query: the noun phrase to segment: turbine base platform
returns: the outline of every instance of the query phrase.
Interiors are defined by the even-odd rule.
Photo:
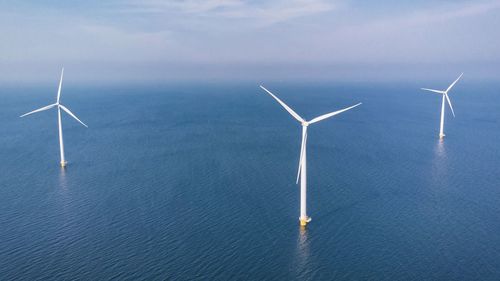
[[[301,226],[305,226],[311,221],[311,217],[309,217],[301,218],[303,217],[299,218],[300,224]]]
[[[60,164],[62,168],[65,168],[67,164],[67,162],[65,161],[61,161]]]
[[[445,135],[446,134],[440,134],[439,137],[441,139],[443,139]]]

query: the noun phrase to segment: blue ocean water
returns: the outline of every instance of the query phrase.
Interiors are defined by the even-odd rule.
[[[0,137],[0,280],[500,280],[500,268],[500,85],[471,83],[464,78],[450,94],[457,117],[453,118],[448,109],[445,121],[445,141],[438,141],[440,96],[420,91],[419,87],[441,88],[450,83],[400,84],[269,83],[264,84],[306,119],[360,102],[362,106],[309,127],[308,135],[308,211],[313,220],[305,230],[299,227],[299,188],[295,183],[301,135],[301,126],[269,96],[252,83],[180,84],[153,86],[63,86],[62,102],[90,126],[87,130],[68,116],[62,116],[68,169],[59,168],[56,110],[21,118],[19,115],[55,101],[56,86],[1,88]]]

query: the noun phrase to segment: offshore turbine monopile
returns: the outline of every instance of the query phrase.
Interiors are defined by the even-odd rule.
[[[89,127],[80,120],[67,108],[60,103],[60,99],[62,83],[63,77],[64,69],[63,67],[61,74],[57,95],[56,103],[43,107],[22,115],[19,117],[22,117],[38,112],[47,110],[57,106],[58,112],[58,125],[59,133],[60,155],[60,163],[61,167],[65,167],[67,163],[65,159],[64,150],[63,135],[62,128],[61,113],[61,109],[75,119],[84,126]]]
[[[301,117],[283,102],[268,90],[262,86],[259,86],[269,94],[289,112],[295,119],[301,123],[302,127],[302,137],[300,157],[296,183],[298,183],[300,177],[301,188],[300,197],[300,215],[299,219],[301,227],[306,225],[312,220],[307,214],[306,192],[307,190],[307,164],[306,166],[307,158],[307,129],[309,125],[323,120],[336,115],[360,105],[362,104],[360,103],[344,109],[329,113],[316,117],[309,121],[307,121]]]
[[[444,131],[444,118],[445,104],[445,100],[447,101],[453,115],[454,118],[455,116],[454,111],[451,102],[449,98],[448,93],[451,89],[459,80],[462,77],[463,73],[444,91],[425,88],[420,88],[423,90],[430,91],[435,93],[442,94],[441,117],[440,115],[440,130],[439,137],[441,140],[445,136]]]

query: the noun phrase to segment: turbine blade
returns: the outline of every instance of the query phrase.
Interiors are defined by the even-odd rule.
[[[302,123],[303,122],[305,122],[305,120],[301,117],[294,111],[282,101],[278,98],[272,93],[264,87],[261,84],[260,87],[261,88],[267,92],[269,94],[285,108],[295,119]]]
[[[303,134],[302,137],[301,147],[299,163],[297,176],[296,183],[297,185],[300,177],[302,165],[303,157],[306,145],[307,139],[307,129],[306,129]]]
[[[59,105],[60,109],[61,108],[67,113],[75,119],[84,126],[87,127],[88,127],[87,125],[80,120],[68,109],[62,105]]]
[[[459,80],[463,75],[463,73],[461,73],[461,75],[449,86],[445,92],[447,93]]]
[[[441,94],[445,94],[445,91],[436,90],[425,88],[421,88],[421,90],[429,91]]]
[[[56,106],[58,104],[52,104],[47,106],[46,106],[35,110],[22,115],[19,117],[22,117],[38,112],[42,111],[47,110]]]
[[[445,96],[452,112],[453,116],[455,117],[454,111],[450,100],[447,94],[445,94]]]
[[[62,68],[62,70],[59,84],[57,96],[57,103],[59,103],[60,99],[61,90],[63,77],[64,72],[64,68]]]
[[[358,106],[362,104],[363,103],[359,103],[357,104],[344,109],[333,112],[319,116],[315,118],[308,122],[310,124],[312,124],[323,120],[341,113],[351,109]]]

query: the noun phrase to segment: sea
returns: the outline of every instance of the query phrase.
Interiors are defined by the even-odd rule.
[[[452,81],[348,83],[324,82],[270,82],[263,84],[306,120],[362,102],[361,106],[310,126],[308,132],[308,214],[313,219],[305,229],[298,225],[300,187],[295,183],[301,142],[301,125],[254,82],[232,82],[162,83],[157,85],[79,85],[63,84],[61,102],[90,127],[86,128],[64,113],[63,126],[67,167],[63,170],[60,165],[56,109],[18,118],[21,114],[55,102],[58,84],[0,86],[0,280],[500,280],[500,84],[475,82],[464,77],[449,93],[457,117],[446,107],[444,140],[439,141],[440,95],[422,91],[420,87],[443,89]]]

